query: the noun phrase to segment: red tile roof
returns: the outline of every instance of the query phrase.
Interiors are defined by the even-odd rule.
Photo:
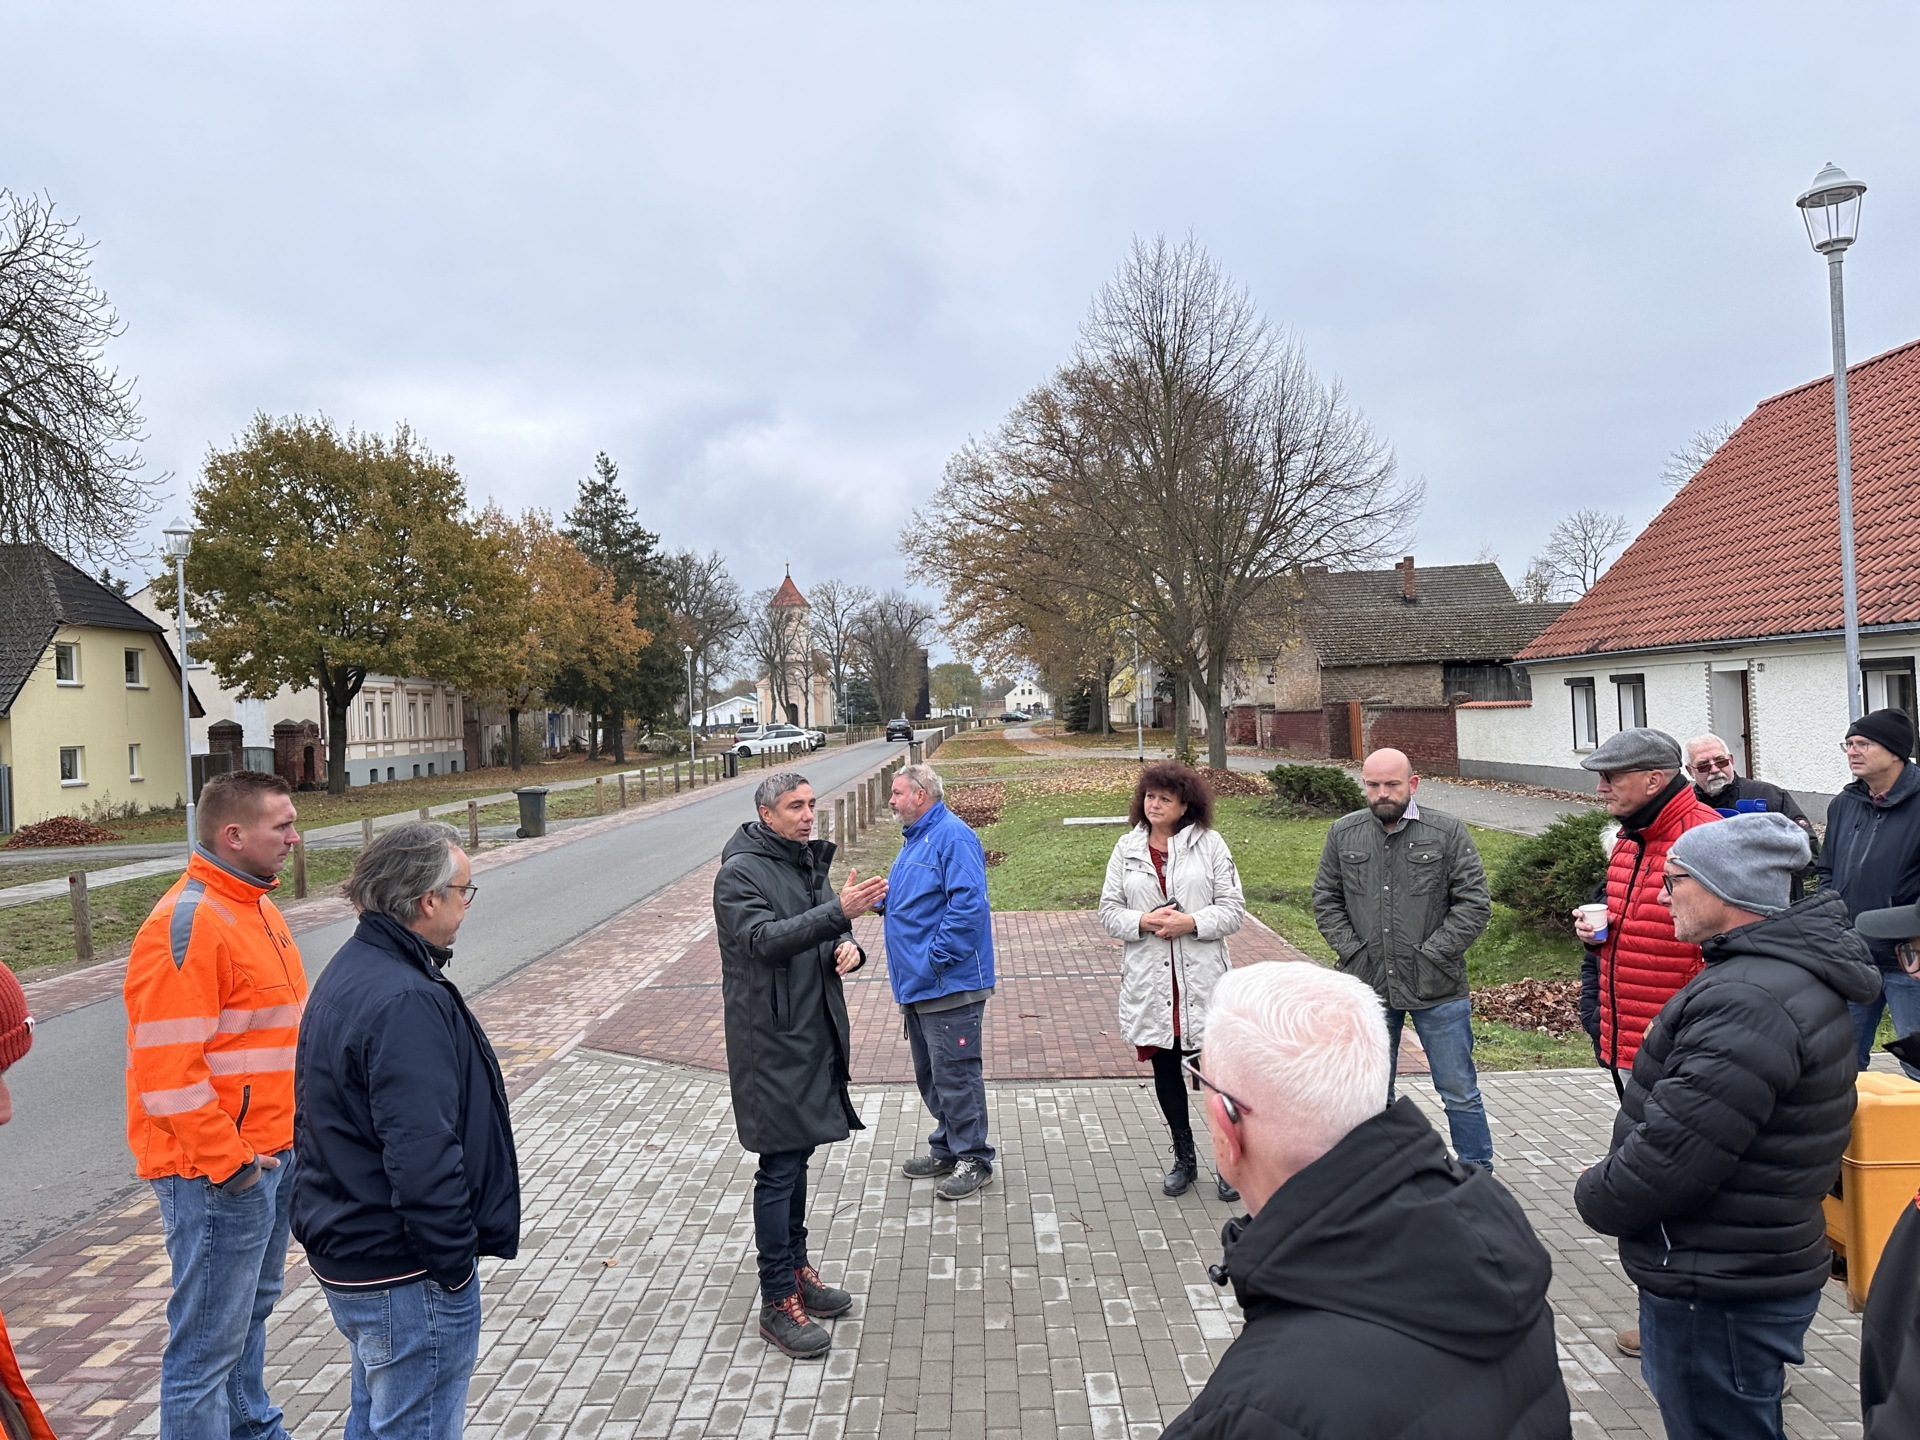
[[[781,607],[791,607],[810,608],[803,595],[794,584],[789,573],[783,580],[782,584],[768,603],[768,608]]]
[[[1524,661],[1699,643],[1840,631],[1842,615],[1832,384],[1830,376],[1765,400],[1579,601],[1518,655]],[[1849,367],[1849,407],[1860,624],[1864,627],[1920,622],[1920,340]]]

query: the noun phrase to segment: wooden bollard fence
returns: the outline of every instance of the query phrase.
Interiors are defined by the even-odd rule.
[[[304,838],[297,835],[292,855],[293,865],[294,894],[296,899],[305,898],[308,892],[307,862]]]
[[[594,780],[594,815],[604,815],[605,799],[604,776],[596,776]]]
[[[623,812],[628,806],[628,776],[623,771],[618,778],[618,806]]]
[[[373,821],[371,817],[362,817],[361,828],[363,848],[372,843],[374,832]]]
[[[470,852],[478,852],[480,844],[478,809],[477,801],[469,800],[467,804],[467,815]]]
[[[833,813],[833,838],[836,844],[844,848],[847,843],[845,824],[846,818],[846,805],[844,797],[835,799]]]
[[[70,899],[74,929],[76,960],[89,963],[94,957],[92,925],[88,898],[87,875],[85,871],[69,874]]]

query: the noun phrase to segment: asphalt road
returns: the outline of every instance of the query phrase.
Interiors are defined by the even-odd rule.
[[[0,1265],[95,1214],[137,1186],[124,1136],[125,1011],[116,997],[38,1025],[31,1054],[6,1074],[15,1102],[15,1119],[0,1132]],[[751,790],[742,787],[487,872],[457,947],[450,975],[469,995],[477,994],[711,861],[737,826],[753,817]],[[821,793],[832,794],[903,746],[872,740],[845,750],[825,750],[799,765]],[[355,921],[345,921],[299,937],[304,963],[310,982],[351,933]]]

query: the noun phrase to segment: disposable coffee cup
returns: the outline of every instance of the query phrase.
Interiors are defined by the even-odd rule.
[[[1578,906],[1578,912],[1595,928],[1594,941],[1603,941],[1607,935],[1608,915],[1606,904],[1597,903]]]

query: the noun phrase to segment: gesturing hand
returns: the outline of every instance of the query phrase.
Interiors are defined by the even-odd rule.
[[[857,869],[849,872],[848,878],[840,893],[839,899],[846,918],[850,920],[868,912],[884,899],[887,892],[888,882],[884,875],[864,881],[859,880]]]
[[[843,941],[835,949],[835,963],[836,973],[842,976],[849,974],[863,962],[859,947],[851,941]]]

